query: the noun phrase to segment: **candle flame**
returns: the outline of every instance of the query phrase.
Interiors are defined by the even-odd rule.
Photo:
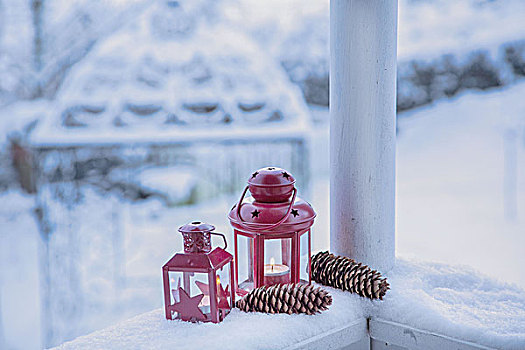
[[[221,281],[220,282],[220,278],[218,275],[216,278],[216,282],[218,286],[220,285]]]
[[[273,271],[274,269],[275,261],[273,257],[270,259],[271,270]]]

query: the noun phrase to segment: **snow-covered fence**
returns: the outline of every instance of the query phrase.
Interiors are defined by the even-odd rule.
[[[138,200],[157,195],[162,200],[169,195],[170,186],[175,189],[190,183],[195,192],[175,199],[167,204],[186,204],[227,193],[234,193],[240,189],[253,169],[271,164],[276,164],[288,169],[299,176],[299,186],[307,190],[309,172],[308,167],[307,142],[304,136],[292,136],[277,138],[268,137],[251,140],[241,138],[237,139],[227,139],[216,142],[168,142],[140,143],[120,145],[110,144],[38,146],[34,148],[34,154],[39,168],[39,183],[55,183],[72,182],[80,184],[88,183],[105,192],[116,192],[131,200]],[[156,175],[148,170],[158,168],[159,174],[171,168],[177,170],[173,177],[166,179],[164,188],[154,188],[146,177]],[[191,181],[184,181],[185,175],[191,175]]]

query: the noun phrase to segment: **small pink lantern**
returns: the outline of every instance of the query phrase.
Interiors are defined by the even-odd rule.
[[[233,273],[233,256],[225,250],[227,246],[226,239],[223,234],[211,232],[216,228],[212,225],[196,221],[180,227],[179,231],[183,234],[184,244],[184,253],[176,253],[163,267],[163,278],[165,309],[166,319],[178,319],[194,322],[211,322],[216,323],[221,322],[235,305],[235,299]],[[224,241],[224,247],[211,250],[211,235],[217,235],[222,237]]]
[[[296,196],[295,179],[289,172],[277,167],[266,167],[258,170],[252,174],[244,191],[238,203],[231,210],[229,214],[229,220],[234,229],[236,290],[239,295],[244,295],[251,290],[260,286],[284,283],[310,282],[311,230],[316,214],[310,204]],[[252,196],[245,198],[248,189]]]

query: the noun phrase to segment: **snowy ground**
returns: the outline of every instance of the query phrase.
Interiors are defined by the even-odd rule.
[[[392,275],[393,281],[401,280],[391,292],[397,302],[405,305],[414,299],[433,300],[432,312],[439,319],[448,319],[439,330],[447,333],[458,324],[450,323],[453,318],[465,326],[460,335],[468,339],[482,333],[487,341],[504,341],[488,331],[491,324],[504,324],[495,329],[499,334],[512,333],[515,339],[521,339],[525,325],[523,288],[525,288],[525,260],[523,256],[525,215],[525,101],[521,98],[525,93],[525,84],[520,84],[504,91],[469,94],[400,116],[398,146],[398,200],[397,255],[403,257],[470,266],[488,276],[519,285],[519,287],[504,285],[479,276],[470,278],[471,270],[434,264],[418,265],[403,262],[399,275]],[[216,224],[219,232],[230,233],[226,214],[236,198],[223,198],[192,207],[165,208],[157,199],[133,204],[101,196],[94,191],[86,191],[86,198],[75,215],[80,232],[89,232],[90,227],[104,228],[103,217],[115,217],[105,212],[115,203],[119,206],[118,223],[125,234],[124,249],[126,279],[119,292],[124,301],[119,307],[101,312],[102,304],[84,310],[81,334],[107,326],[111,323],[162,306],[160,268],[173,253],[181,249],[181,239],[175,228],[196,218]],[[0,270],[3,274],[0,287],[1,319],[4,329],[3,341],[11,348],[38,348],[40,343],[37,253],[37,228],[31,213],[33,199],[13,191],[0,195]],[[313,142],[312,163],[317,174],[314,178],[312,195],[309,199],[318,213],[313,236],[313,250],[327,249],[329,229],[328,126],[319,123]],[[433,321],[415,313],[399,321],[422,323],[422,327]],[[453,304],[456,299],[471,300],[471,308],[461,313],[462,304]],[[428,282],[423,276],[430,271],[437,277]],[[90,294],[96,300],[96,286],[88,285]],[[390,308],[385,308],[383,317],[388,318]],[[417,276],[407,280],[407,271]],[[103,208],[105,216],[96,213]],[[327,113],[317,109],[314,113]]]
[[[33,204],[33,198],[13,191],[2,195],[0,199],[0,325],[3,325],[3,331],[0,326],[0,348],[29,349],[38,349],[40,344],[40,312],[39,285],[37,265],[38,259],[38,229],[29,211]]]
[[[515,283],[525,287],[525,160],[525,83],[506,90],[489,93],[471,93],[415,112],[409,115],[401,115],[398,122],[397,195],[398,220],[397,225],[397,254],[450,263],[470,265],[492,277]]]

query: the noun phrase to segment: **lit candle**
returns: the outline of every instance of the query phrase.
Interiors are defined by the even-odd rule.
[[[270,264],[264,264],[264,285],[284,284],[290,282],[290,268],[283,264],[275,264],[273,256],[270,260]]]

